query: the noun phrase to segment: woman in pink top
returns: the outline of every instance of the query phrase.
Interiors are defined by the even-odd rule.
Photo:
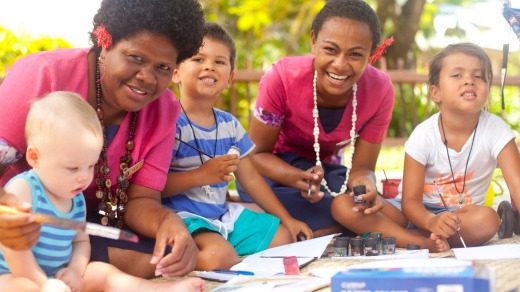
[[[22,155],[27,148],[23,131],[30,100],[54,91],[71,91],[80,94],[97,112],[104,129],[104,147],[94,171],[95,180],[85,191],[89,221],[122,228],[130,228],[141,236],[138,244],[103,239],[92,236],[92,260],[109,261],[122,270],[143,277],[158,275],[180,276],[192,271],[195,265],[196,246],[181,219],[161,206],[160,194],[165,184],[174,140],[175,124],[180,111],[176,97],[167,87],[177,64],[196,53],[202,42],[204,18],[200,4],[194,0],[165,1],[161,0],[104,0],[93,21],[93,30],[90,35],[94,47],[83,49],[62,49],[29,55],[16,62],[10,70],[0,88],[0,186],[16,174],[29,168]],[[28,216],[9,217],[3,214],[0,218],[0,242],[6,246],[21,249],[31,246],[39,231],[38,225],[25,223],[29,221]],[[10,196],[0,187],[1,201]],[[74,137],[70,137],[65,143],[74,143]]]

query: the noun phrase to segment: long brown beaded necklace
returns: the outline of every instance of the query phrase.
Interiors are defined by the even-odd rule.
[[[101,200],[98,206],[99,213],[103,216],[101,220],[101,224],[122,228],[124,224],[123,218],[128,197],[126,192],[129,186],[128,175],[128,171],[129,167],[132,163],[132,159],[130,155],[134,147],[134,138],[137,116],[137,112],[132,112],[128,139],[125,145],[125,153],[120,159],[120,169],[121,173],[117,178],[117,187],[114,195],[111,190],[112,183],[109,176],[110,172],[107,153],[108,145],[105,125],[104,122],[104,112],[101,106],[102,97],[100,77],[99,65],[96,61],[96,110],[98,117],[103,129],[103,136],[104,140],[102,149],[97,166],[96,182],[98,189],[96,192],[96,197]]]

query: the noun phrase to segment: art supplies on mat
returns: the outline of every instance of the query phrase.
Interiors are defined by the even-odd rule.
[[[34,221],[43,224],[74,230],[82,231],[90,235],[98,236],[118,240],[123,240],[138,243],[138,236],[129,231],[87,222],[63,218],[47,214],[39,213],[31,213]],[[15,208],[2,205],[0,205],[0,214],[21,214],[22,212]]]
[[[334,274],[331,279],[331,292],[347,291],[350,290],[355,291],[360,288],[364,291],[480,291],[484,292],[489,291],[494,291],[493,286],[493,271],[482,265],[476,265],[469,261],[462,261],[454,259],[446,259],[439,258],[435,259],[408,259],[381,261],[375,261],[367,263],[349,266]]]
[[[341,259],[364,260],[380,260],[403,259],[424,259],[429,258],[429,249],[421,249],[419,250],[397,250],[392,254],[382,254],[374,256],[368,256],[364,255],[358,256],[348,256],[342,257],[334,256],[330,258],[334,259]]]

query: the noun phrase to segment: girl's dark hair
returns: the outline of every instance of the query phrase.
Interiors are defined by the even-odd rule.
[[[366,3],[360,0],[329,0],[316,16],[313,21],[311,28],[315,35],[317,37],[324,23],[332,17],[337,17],[350,19],[365,23],[368,25],[372,34],[372,45],[371,52],[374,52],[381,40],[381,30],[379,20],[374,10]]]
[[[482,74],[485,82],[486,81],[490,87],[492,82],[493,76],[492,65],[491,61],[489,57],[481,47],[475,44],[471,43],[460,43],[456,44],[450,44],[438,54],[434,56],[429,65],[429,71],[428,86],[433,86],[439,85],[440,72],[443,66],[443,62],[446,57],[455,53],[462,53],[471,56],[477,57],[480,61],[482,68]]]
[[[231,70],[233,71],[235,62],[236,54],[236,49],[234,41],[229,32],[222,26],[216,23],[212,22],[206,22],[204,28],[204,37],[220,42],[226,46],[227,46],[230,52],[230,59],[229,61],[231,66]]]
[[[93,20],[93,32],[97,26],[103,25],[112,37],[112,44],[114,45],[122,39],[127,39],[142,31],[146,31],[167,37],[176,48],[179,54],[177,60],[177,64],[196,54],[202,44],[203,35],[204,17],[202,8],[196,0],[103,0],[99,9]],[[97,41],[95,36],[91,31],[90,39],[97,54],[99,54],[101,48],[97,46]]]

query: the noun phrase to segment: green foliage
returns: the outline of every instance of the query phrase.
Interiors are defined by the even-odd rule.
[[[7,70],[18,58],[28,54],[40,51],[53,50],[51,49],[71,47],[71,44],[60,38],[43,37],[36,39],[26,36],[19,37],[10,31],[0,26],[0,78],[4,77]]]

